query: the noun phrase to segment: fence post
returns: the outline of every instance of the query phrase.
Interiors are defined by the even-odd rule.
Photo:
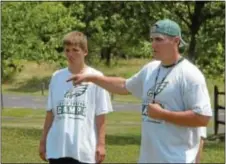
[[[214,86],[214,111],[215,109],[214,114],[215,112],[214,119],[215,117],[214,124],[214,134],[217,135],[218,131],[218,90],[217,86]]]
[[[2,91],[2,87],[1,89],[1,110],[3,110],[3,98]]]
[[[41,85],[41,94],[44,95],[45,86],[45,82],[42,82]]]
[[[111,98],[112,102],[114,99],[114,95],[115,94],[111,93]]]

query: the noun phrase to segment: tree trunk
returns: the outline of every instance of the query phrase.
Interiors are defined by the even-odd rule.
[[[195,53],[196,43],[196,36],[204,20],[203,19],[204,16],[203,15],[202,9],[203,9],[206,2],[195,2],[195,7],[194,12],[192,16],[191,24],[190,28],[191,34],[192,35],[191,38],[189,46],[188,55],[188,57],[193,63],[196,58],[197,54]]]
[[[105,48],[102,47],[101,49],[100,56],[100,61],[105,59],[105,55],[104,57],[105,52],[104,54]]]
[[[111,47],[107,47],[106,50],[105,57],[106,55],[106,65],[109,67],[111,63]]]
[[[111,62],[111,54],[112,48],[110,47],[103,47],[101,50],[101,54],[100,52],[101,58],[99,59],[104,60],[105,59],[106,60],[105,63],[107,66],[110,66]]]
[[[196,41],[196,34],[192,34],[189,46],[188,53],[188,57],[190,61],[194,62],[196,54],[195,55]]]

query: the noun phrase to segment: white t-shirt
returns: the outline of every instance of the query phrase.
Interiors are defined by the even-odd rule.
[[[205,78],[198,68],[185,59],[174,67],[166,68],[161,65],[159,61],[154,61],[144,66],[142,70],[130,78],[126,80],[126,88],[135,96],[142,99],[142,131],[140,152],[139,163],[151,163],[149,162],[158,163],[191,163],[195,161],[195,158],[199,148],[200,139],[203,134],[199,126],[198,128],[178,126],[178,125],[167,122],[163,120],[157,120],[147,116],[147,104],[152,103],[154,91],[155,89],[156,95],[155,100],[161,104],[162,104],[163,108],[173,111],[183,111],[191,109],[195,112],[201,115],[212,116],[212,113],[208,91],[206,85]],[[159,75],[157,80],[156,89],[155,88],[155,82],[158,72],[159,69]],[[166,77],[164,81],[161,80]]]
[[[203,139],[207,138],[207,128],[205,127],[200,127],[199,130],[200,130],[200,134],[201,138],[205,138]]]
[[[49,87],[49,91],[48,104],[47,111],[53,110],[52,111],[54,115],[54,119],[51,127],[48,133],[47,138],[47,143],[46,147],[47,155],[47,159],[54,158],[71,157],[81,162],[90,163],[95,163],[95,155],[97,140],[97,135],[95,117],[99,115],[108,113],[112,111],[112,105],[110,99],[109,93],[107,91],[92,83],[83,83],[75,87],[72,84],[72,82],[66,82],[67,79],[72,75],[67,68],[65,68],[55,72],[52,77]],[[91,74],[102,75],[102,73],[90,67],[88,67],[84,73]]]

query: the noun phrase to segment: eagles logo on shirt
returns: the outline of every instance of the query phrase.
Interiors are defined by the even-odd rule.
[[[72,98],[73,96],[78,97],[85,93],[88,87],[88,84],[80,84],[82,85],[77,85],[72,88],[71,90],[67,91],[64,95],[65,98]]]
[[[152,96],[154,95],[154,91],[156,95],[157,95],[162,92],[169,82],[161,82],[163,83],[158,83],[156,84],[158,85],[154,86],[148,90],[146,99],[143,101],[142,106],[142,111],[143,121],[146,122],[158,123],[158,124],[162,123],[162,120],[153,119],[149,117],[148,118],[147,112],[147,108],[149,103],[151,103]],[[158,104],[163,108],[164,108],[164,105],[162,104]]]
[[[60,101],[59,102],[57,106],[57,113],[59,117],[57,118],[61,119],[65,118],[67,116],[72,119],[84,119],[86,116],[86,103],[84,98],[80,99],[82,100],[76,99],[76,98],[82,95],[87,91],[88,86],[87,82],[86,84],[82,83],[84,84],[77,85],[75,86],[71,89],[67,91],[64,95],[64,99]]]
[[[148,96],[152,96],[154,94],[154,90],[156,94],[157,95],[163,91],[166,86],[167,86],[168,82],[164,82],[162,83],[157,83],[156,89],[155,91],[155,86],[154,86],[148,90],[147,95]]]

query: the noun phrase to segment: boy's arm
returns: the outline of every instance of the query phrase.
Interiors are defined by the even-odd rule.
[[[99,163],[100,163],[104,160],[105,156],[105,114],[101,115],[96,116],[96,120],[97,136],[98,137],[97,140],[96,157],[94,158],[96,158],[96,162]]]

